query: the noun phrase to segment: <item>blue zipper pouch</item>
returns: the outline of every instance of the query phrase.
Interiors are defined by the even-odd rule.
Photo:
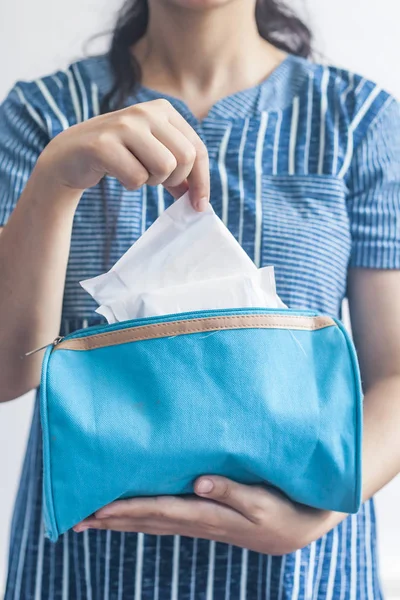
[[[81,330],[56,341],[46,352],[43,364],[40,397],[44,460],[44,514],[47,536],[53,541],[77,523],[116,499],[143,496],[192,493],[194,480],[204,474],[222,475],[246,484],[263,484],[276,487],[294,501],[322,509],[355,513],[360,506],[361,490],[362,395],[358,365],[353,345],[342,324],[333,318],[310,311],[263,309],[236,309],[188,313],[135,320]]]

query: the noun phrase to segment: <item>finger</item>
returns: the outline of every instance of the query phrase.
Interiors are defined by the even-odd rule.
[[[210,178],[208,153],[202,154],[198,154],[192,170],[188,177],[189,193],[191,201],[195,209],[201,212],[207,208],[210,196]]]
[[[180,184],[176,186],[173,186],[165,185],[165,187],[170,194],[176,199],[178,199],[184,194],[188,191],[189,187],[187,180],[185,180]]]
[[[220,532],[236,530],[244,525],[244,517],[232,508],[215,502],[197,498],[193,496],[183,497],[169,497],[139,498],[117,501],[96,512],[95,517],[99,520],[119,518],[125,520],[159,522],[163,524],[169,523],[173,524],[175,533],[177,533],[176,528],[182,528],[187,531],[195,526],[201,529],[203,538],[205,533],[209,535],[216,531]]]
[[[122,140],[128,149],[144,167],[150,175],[147,182],[148,185],[156,185],[164,183],[171,175],[177,167],[177,160],[173,154],[168,148],[152,135],[151,130],[144,130],[140,136],[136,139],[131,135],[126,135]]]
[[[186,136],[193,145],[196,151],[196,158],[193,164],[193,167],[188,177],[189,192],[192,205],[199,211],[205,210],[209,201],[210,195],[210,176],[208,152],[204,143],[195,131],[179,113],[175,110],[170,112],[169,121]]]
[[[221,541],[230,539],[234,533],[239,533],[249,528],[249,521],[233,509],[215,503],[202,500],[203,505],[213,506],[214,510],[206,514],[192,515],[190,519],[178,519],[146,517],[142,518],[136,517],[110,517],[98,519],[94,516],[88,518],[72,528],[78,533],[82,532],[88,529],[108,529],[118,531],[140,532],[156,535],[179,535],[193,537],[199,537],[203,539],[217,539]]]
[[[149,177],[149,173],[135,156],[126,148],[121,144],[109,144],[104,150],[99,152],[99,161],[101,164],[101,170],[109,175],[118,179],[123,186],[129,190],[134,190],[138,189],[148,182]]]
[[[108,518],[152,519],[164,519],[186,521],[190,521],[197,517],[202,510],[202,501],[195,497],[190,498],[171,496],[160,496],[158,497],[150,497],[136,498],[116,501],[96,512],[95,515],[97,519]]]
[[[179,535],[191,537],[202,537],[204,540],[207,535],[204,529],[200,529],[195,523],[184,524],[171,521],[132,519],[113,518],[103,519],[97,519],[93,518],[73,528],[76,533],[81,533],[89,529],[108,530],[126,532],[144,533],[154,535]],[[207,534],[210,536],[211,532]]]
[[[221,476],[208,476],[199,478],[195,484],[195,492],[198,496],[211,499],[226,506],[233,508],[248,519],[253,522],[257,521],[263,511],[267,511],[268,505],[268,491],[256,486],[243,485]]]
[[[150,521],[138,519],[126,519],[118,518],[98,519],[91,517],[80,524],[73,527],[73,530],[77,533],[81,533],[89,529],[106,530],[125,532],[145,533],[155,535],[173,535],[177,527],[168,522]]]
[[[175,199],[179,198],[188,191],[189,187],[187,178],[191,171],[196,157],[196,150],[193,144],[182,132],[167,121],[166,121],[152,127],[152,132],[155,137],[173,153],[177,161],[177,167],[167,180],[163,181],[164,186]]]
[[[154,137],[160,141],[175,156],[177,163],[177,167],[163,183],[166,187],[174,187],[179,185],[186,180],[192,170],[196,157],[196,149],[192,142],[178,129],[167,121],[154,125],[151,130]]]
[[[210,535],[212,531],[216,533],[216,528],[211,528],[196,521],[183,522],[165,519],[150,519],[109,517],[109,518],[98,519],[92,517],[74,527],[74,530],[79,533],[89,529],[99,529],[104,530],[108,529],[118,531],[149,533],[159,535],[183,535],[193,537],[205,537],[206,534]]]

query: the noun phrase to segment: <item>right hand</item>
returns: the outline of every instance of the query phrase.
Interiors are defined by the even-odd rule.
[[[209,200],[210,182],[208,155],[206,147],[195,131],[167,100],[160,99],[134,105],[130,107],[93,118],[71,127],[58,135],[48,144],[38,161],[37,169],[58,186],[76,191],[82,191],[98,184],[104,175],[109,175],[117,178],[126,189],[135,190],[145,184],[150,185],[162,184],[176,199],[188,190],[192,204],[196,210],[204,210]]]

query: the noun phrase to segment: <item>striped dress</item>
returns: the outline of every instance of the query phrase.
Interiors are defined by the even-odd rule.
[[[196,119],[182,100],[167,98],[197,131],[207,145],[210,157],[212,205],[257,266],[275,265],[278,293],[289,307],[314,309],[337,316],[346,293],[347,268],[400,269],[400,112],[395,100],[368,80],[339,69],[321,66],[290,55],[265,82],[216,102],[203,122]],[[377,568],[375,518],[373,500],[363,505],[361,511],[309,546],[283,557],[268,556],[224,544],[176,536],[166,537],[100,531],[68,532],[54,545],[44,538],[41,511],[41,439],[38,412],[36,408],[12,524],[6,600],[305,600],[378,600],[382,597]],[[63,130],[98,113],[101,99],[112,84],[106,56],[88,58],[41,80],[17,83],[0,109],[0,225],[6,223],[40,153],[49,140]],[[75,215],[63,308],[62,334],[96,322],[93,302],[77,283],[104,271],[106,221],[99,186],[85,192]],[[126,192],[114,178],[105,178],[108,210],[117,223],[109,261],[115,262],[173,200],[161,186]],[[142,86],[126,103],[144,102],[161,95]]]

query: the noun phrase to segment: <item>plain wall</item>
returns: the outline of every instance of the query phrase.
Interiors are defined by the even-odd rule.
[[[30,79],[50,72],[81,56],[84,44],[92,34],[106,30],[112,22],[112,10],[116,9],[121,2],[111,3],[106,0],[71,0],[67,3],[50,0],[15,0],[0,3],[0,100],[17,79]],[[400,52],[398,25],[400,18],[400,0],[308,0],[309,19],[317,35],[317,47],[327,61],[361,73],[376,81],[396,95],[400,96],[399,58]],[[0,406],[0,591],[5,577],[5,567],[9,520],[26,441],[32,407],[32,394],[11,403]],[[390,597],[400,599],[400,509],[400,477],[378,495],[379,540],[381,553],[381,569]],[[94,44],[93,48],[101,48],[104,40]],[[293,0],[293,7],[301,2]]]

